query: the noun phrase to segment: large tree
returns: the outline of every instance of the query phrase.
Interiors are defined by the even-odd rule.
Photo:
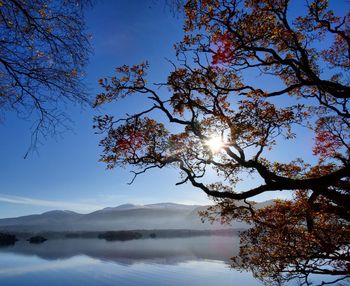
[[[21,118],[30,118],[33,123],[33,144],[39,135],[45,135],[49,132],[55,131],[59,124],[64,124],[67,119],[64,110],[65,102],[87,103],[87,94],[82,84],[83,70],[90,51],[88,36],[85,31],[83,8],[92,1],[86,0],[1,0],[0,5],[0,111],[3,115],[9,111],[16,111]]]
[[[147,63],[116,68],[116,76],[99,80],[105,91],[96,97],[96,106],[136,94],[145,95],[151,104],[139,113],[116,119],[110,115],[95,117],[96,127],[107,135],[101,142],[104,149],[101,159],[110,168],[132,164],[136,176],[152,168],[177,167],[181,173],[181,180],[178,184],[189,183],[202,190],[217,203],[202,216],[227,222],[237,218],[250,223],[253,227],[242,234],[241,254],[233,260],[233,266],[251,270],[259,278],[270,283],[280,283],[295,278],[302,278],[304,283],[309,283],[309,277],[318,274],[335,275],[335,281],[349,277],[350,267],[350,126],[349,102],[350,98],[349,72],[350,66],[350,13],[336,16],[325,0],[306,1],[299,7],[301,1],[275,0],[246,0],[242,1],[190,0],[185,5],[184,39],[176,46],[177,60],[166,82],[153,86],[146,83]],[[277,160],[273,151],[288,141],[301,139],[299,134],[313,136],[315,145],[306,144],[302,154],[309,153],[306,158],[300,158],[300,149],[287,149],[289,162]],[[253,202],[256,196],[268,192],[277,198],[281,191],[294,194],[291,200],[279,200],[263,209],[256,209]],[[207,174],[211,180],[214,172],[218,180],[208,183]],[[296,10],[303,7],[303,13],[295,15]],[[255,185],[247,190],[241,187]],[[159,111],[165,116],[161,119]],[[249,180],[249,184],[240,184]]]

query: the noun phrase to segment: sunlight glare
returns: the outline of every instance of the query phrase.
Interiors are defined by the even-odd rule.
[[[208,141],[207,139],[206,144],[210,149],[213,153],[214,153],[218,152],[224,145],[222,140],[221,137],[217,136],[212,136]]]

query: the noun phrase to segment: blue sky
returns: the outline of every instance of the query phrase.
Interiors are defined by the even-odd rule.
[[[153,171],[138,178],[131,187],[127,184],[132,177],[128,169],[118,169],[107,171],[104,164],[98,162],[101,150],[98,146],[99,137],[94,132],[92,119],[94,115],[112,112],[120,116],[124,115],[126,109],[130,110],[139,108],[141,104],[134,101],[122,101],[97,110],[75,106],[70,106],[68,111],[74,123],[72,132],[67,132],[56,138],[49,138],[38,146],[38,152],[30,155],[27,159],[22,159],[30,143],[30,121],[19,120],[15,114],[7,113],[4,121],[0,126],[2,137],[0,143],[0,218],[36,213],[57,209],[67,209],[86,213],[100,208],[127,203],[144,204],[162,202],[174,202],[190,204],[205,204],[210,203],[205,194],[189,185],[174,186],[179,179],[178,172],[173,169]],[[100,0],[87,14],[87,25],[92,38],[94,53],[91,57],[87,72],[86,82],[92,97],[101,90],[97,83],[99,78],[113,74],[114,68],[124,64],[134,64],[148,59],[151,66],[149,81],[154,82],[164,81],[171,67],[165,58],[174,59],[173,44],[182,38],[182,20],[173,15],[161,0],[122,0],[114,1]],[[298,148],[303,156],[303,146],[313,144],[310,136],[300,141],[285,145],[276,152],[282,159],[290,148]],[[271,198],[270,194],[259,198],[262,200]]]
[[[27,159],[22,159],[30,143],[30,132],[31,122],[20,120],[12,113],[7,113],[5,119],[0,126],[2,137],[0,144],[0,218],[42,212],[54,209],[69,209],[81,212],[86,212],[109,206],[114,206],[125,203],[143,204],[161,202],[170,202],[206,204],[208,201],[203,193],[188,186],[175,187],[179,174],[174,170],[155,171],[138,178],[131,187],[127,184],[132,177],[129,170],[118,169],[107,172],[104,164],[98,162],[101,150],[98,146],[99,137],[94,134],[92,119],[94,115],[111,111],[115,114],[123,115],[126,108],[130,109],[132,102],[123,102],[99,110],[83,109],[77,106],[70,107],[67,111],[74,123],[72,132],[68,131],[61,136],[44,141],[38,147],[38,152],[30,155]],[[92,36],[92,43],[94,51],[87,69],[87,85],[92,96],[101,91],[97,83],[99,78],[112,74],[115,67],[125,64],[134,64],[148,59],[152,69],[151,79],[155,81],[163,81],[171,67],[165,58],[174,58],[173,43],[181,39],[182,31],[182,20],[172,14],[162,1],[147,0],[143,1],[132,0],[110,1],[99,1],[87,14],[88,31]]]

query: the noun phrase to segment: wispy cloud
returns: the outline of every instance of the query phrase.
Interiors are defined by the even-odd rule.
[[[35,206],[39,206],[44,207],[61,209],[79,211],[85,212],[90,211],[92,211],[103,208],[103,206],[95,204],[75,202],[48,200],[35,199],[26,197],[16,196],[11,196],[3,194],[0,194],[0,202],[6,203],[26,205]]]

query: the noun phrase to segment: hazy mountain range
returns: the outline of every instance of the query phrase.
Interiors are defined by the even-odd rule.
[[[186,205],[171,203],[157,203],[159,204],[138,205],[126,204],[115,207],[110,207],[106,208],[86,214],[82,214],[71,211],[63,211],[59,210],[51,211],[40,214],[24,216],[13,218],[0,219],[0,230],[23,231],[92,231],[115,230],[156,229],[193,229],[197,230],[210,229],[239,228],[246,227],[243,223],[236,222],[231,225],[222,225],[218,223],[211,224],[207,222],[203,224],[197,212],[204,209],[208,206]]]

